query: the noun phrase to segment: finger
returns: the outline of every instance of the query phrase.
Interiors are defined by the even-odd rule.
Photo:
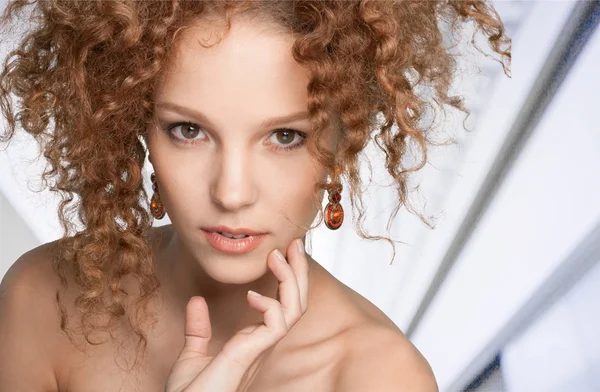
[[[241,383],[245,375],[247,368],[239,365],[234,359],[233,361],[221,352],[198,374],[184,391],[238,391]]]
[[[287,252],[289,265],[293,270],[296,276],[300,295],[301,308],[303,313],[307,310],[308,304],[309,274],[309,267],[303,241],[299,238],[298,238],[289,245]]]
[[[191,298],[186,307],[185,332],[185,343],[180,359],[184,356],[189,357],[208,356],[208,347],[211,337],[211,327],[209,313],[207,304],[204,298],[196,296]]]
[[[221,355],[225,356],[230,362],[240,364],[247,367],[259,356],[268,349],[274,345],[286,335],[288,331],[287,323],[282,310],[280,302],[272,298],[255,294],[248,293],[247,298],[249,306],[263,314],[263,322],[249,327],[239,331],[225,344],[221,352],[217,357]]]
[[[269,331],[268,333],[276,339],[284,336],[289,328],[280,302],[267,296],[263,296],[257,293],[249,292],[247,297],[250,306],[254,309],[263,314],[263,321],[264,325],[259,326],[255,331],[259,330],[263,327],[266,327]],[[261,331],[258,333],[262,334],[266,331]]]
[[[279,250],[275,249],[268,257],[268,265],[279,282],[278,290],[279,300],[288,328],[291,328],[300,317],[302,313],[299,290],[296,275]]]
[[[223,346],[222,350],[194,379],[187,389],[197,391],[230,391],[237,390],[244,376],[251,365],[260,355],[271,347],[287,334],[287,328],[280,302],[267,296],[255,295],[248,292],[247,296],[250,306],[263,314],[263,324],[250,326],[238,332]]]
[[[287,334],[288,330],[281,306],[280,302],[272,298],[248,291],[247,298],[249,306],[263,314],[263,322],[249,326],[239,331],[223,346],[222,350],[215,358],[225,357],[232,367],[238,367],[246,369],[264,352],[280,340]]]

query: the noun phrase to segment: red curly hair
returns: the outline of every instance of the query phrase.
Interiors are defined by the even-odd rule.
[[[485,1],[469,0],[414,1],[410,0],[252,1],[54,1],[16,0],[9,3],[2,18],[3,32],[17,19],[33,22],[6,59],[0,77],[0,108],[9,125],[0,141],[9,142],[18,126],[37,139],[49,164],[43,178],[51,189],[64,195],[58,212],[65,231],[54,266],[62,285],[57,294],[61,315],[61,328],[68,333],[68,317],[60,296],[67,287],[67,270],[72,270],[79,293],[75,303],[82,315],[80,331],[90,344],[92,332],[109,332],[126,313],[124,303],[128,295],[121,285],[126,275],[136,277],[139,288],[132,327],[142,348],[147,344],[142,322],[147,318],[146,306],[158,289],[148,238],[151,222],[142,174],[146,151],[143,139],[153,115],[154,88],[168,65],[168,57],[177,43],[178,31],[208,15],[224,16],[229,26],[233,15],[244,14],[273,23],[294,37],[293,58],[310,72],[308,109],[315,130],[307,140],[308,151],[337,179],[340,174],[347,179],[358,234],[369,239],[390,239],[367,235],[361,227],[364,217],[358,156],[372,138],[385,155],[385,165],[397,191],[399,201],[389,220],[407,203],[407,175],[423,167],[427,160],[426,149],[433,129],[422,121],[429,107],[454,107],[468,114],[461,99],[448,93],[456,72],[456,60],[444,40],[469,23],[486,36],[492,51],[499,55],[505,73],[509,75],[511,42],[495,9]],[[317,143],[330,126],[338,128],[342,142],[335,156]],[[412,142],[420,148],[420,161],[408,167],[403,160]],[[428,100],[417,92],[424,85],[434,92]],[[342,173],[333,172],[334,165],[342,166]],[[319,183],[317,189],[326,189],[329,184]]]

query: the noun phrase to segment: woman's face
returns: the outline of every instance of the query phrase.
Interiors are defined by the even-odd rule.
[[[198,42],[211,43],[221,30],[215,25],[210,29],[205,26],[191,28],[183,33],[169,70],[157,88],[155,99],[157,123],[148,132],[148,145],[151,159],[157,178],[160,196],[185,251],[214,279],[221,282],[242,284],[254,281],[267,272],[266,259],[269,252],[276,248],[284,252],[293,239],[304,236],[304,230],[295,225],[310,226],[320,205],[313,202],[314,183],[325,178],[326,172],[315,165],[303,143],[303,136],[312,132],[307,112],[307,85],[310,75],[292,59],[292,38],[241,20],[233,20],[231,29],[221,42],[206,49]],[[211,231],[220,226],[236,229],[249,229],[263,235],[233,243],[222,235]],[[327,140],[329,147],[333,147],[333,140]]]

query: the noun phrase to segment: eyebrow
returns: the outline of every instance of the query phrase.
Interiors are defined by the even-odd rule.
[[[183,106],[168,102],[160,102],[156,104],[156,108],[161,108],[187,116],[199,119],[200,120],[210,126],[213,126],[207,116],[200,112]],[[276,127],[276,126],[297,121],[304,120],[309,118],[309,114],[306,110],[301,112],[293,113],[288,115],[270,118],[265,120],[261,123],[261,127],[264,128]]]

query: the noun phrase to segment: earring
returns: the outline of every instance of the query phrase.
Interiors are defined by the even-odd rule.
[[[344,217],[344,212],[342,207],[340,203],[341,199],[341,184],[339,187],[333,190],[328,191],[329,195],[328,198],[329,202],[325,208],[325,223],[328,228],[332,230],[336,230],[342,225]]]
[[[160,199],[158,191],[157,182],[155,173],[152,173],[151,176],[152,187],[153,193],[150,204],[150,211],[154,218],[158,219],[162,219],[165,215],[165,209],[163,204]]]

